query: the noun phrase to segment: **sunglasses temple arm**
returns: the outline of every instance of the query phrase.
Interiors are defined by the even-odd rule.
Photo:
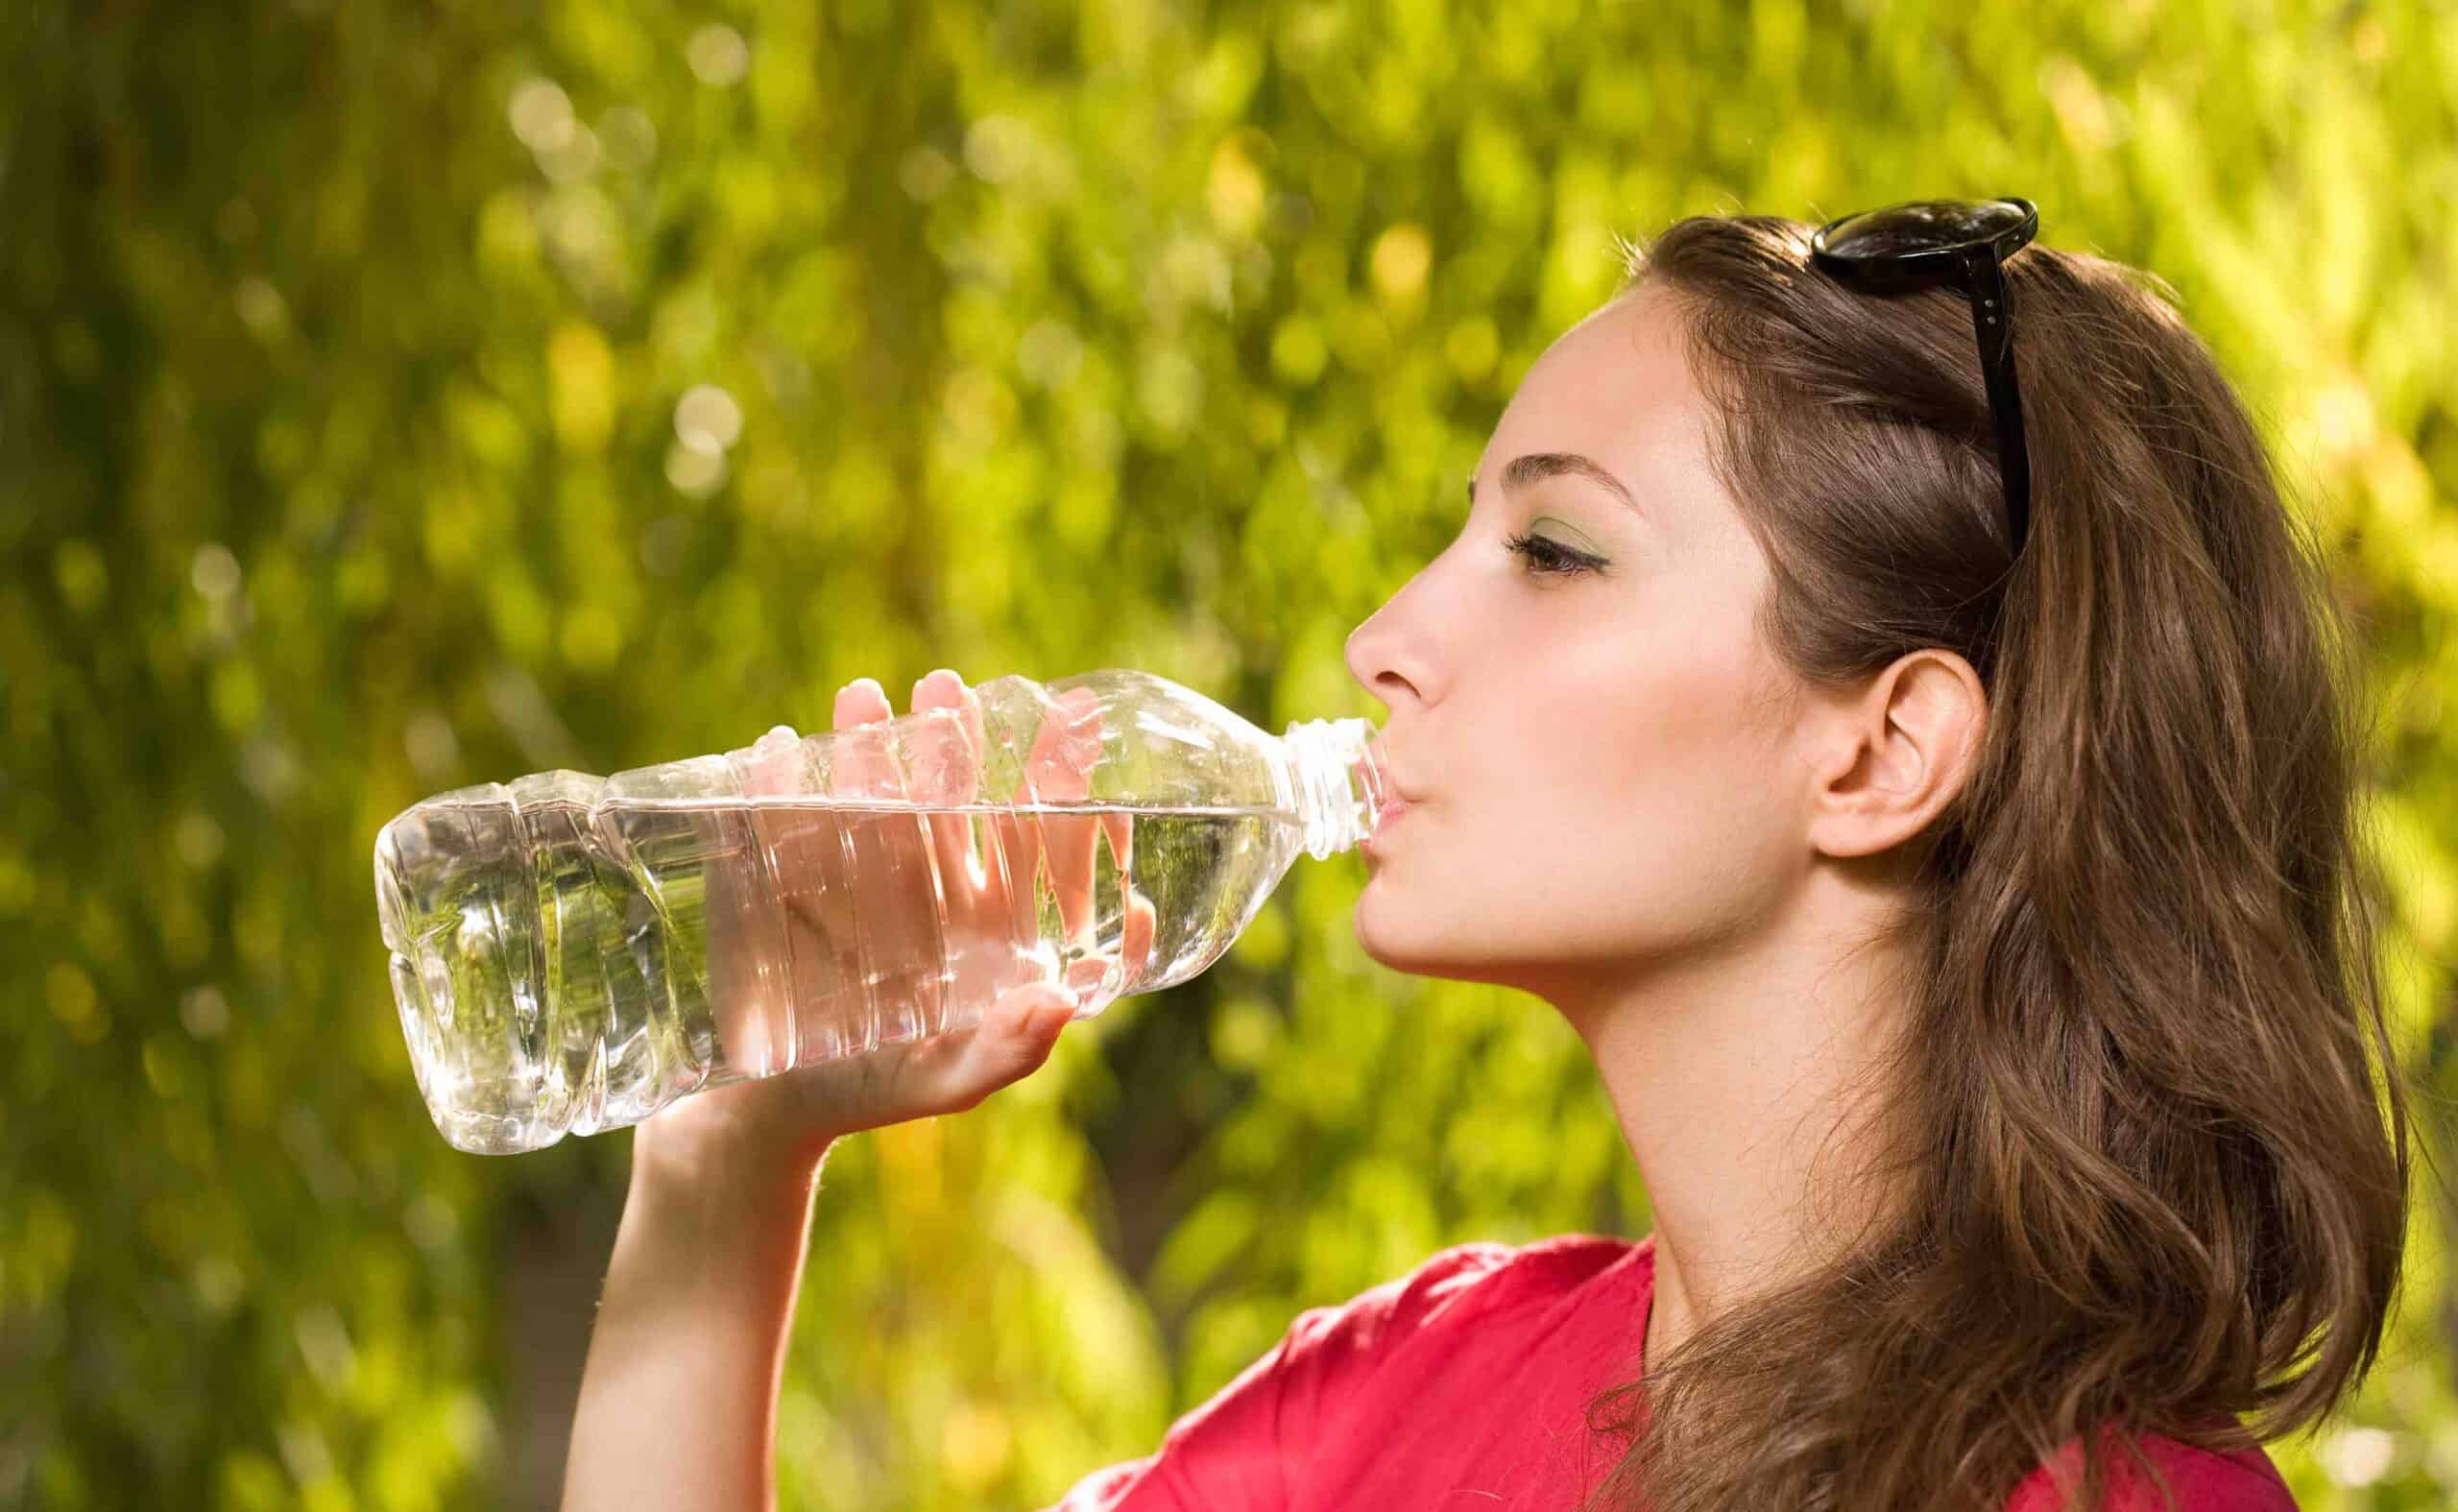
[[[1986,251],[1968,264],[1970,300],[1988,394],[1994,421],[2012,550],[2019,552],[2027,534],[2030,473],[2012,350],[2012,324],[1998,258]]]

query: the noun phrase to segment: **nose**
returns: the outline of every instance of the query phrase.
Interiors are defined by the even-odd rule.
[[[1396,709],[1402,699],[1422,700],[1424,684],[1421,667],[1399,630],[1399,609],[1408,592],[1404,589],[1352,631],[1344,644],[1344,659],[1351,675],[1366,691],[1387,707]]]

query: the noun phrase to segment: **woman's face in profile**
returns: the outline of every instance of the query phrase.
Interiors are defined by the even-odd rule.
[[[1376,834],[1354,927],[1365,952],[1390,969],[1575,996],[1730,946],[1774,916],[1807,869],[1806,787],[1791,756],[1790,681],[1762,650],[1751,622],[1768,579],[1764,558],[1707,463],[1707,404],[1689,373],[1676,315],[1665,296],[1642,286],[1563,333],[1532,367],[1504,412],[1473,476],[1474,497],[1455,540],[1348,637],[1345,657],[1354,677],[1389,709],[1383,726],[1393,776],[1413,804]],[[1630,496],[1588,476],[1562,457],[1590,459]]]

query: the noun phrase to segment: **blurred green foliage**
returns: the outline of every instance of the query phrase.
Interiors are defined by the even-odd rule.
[[[603,772],[746,743],[775,721],[824,729],[839,684],[955,666],[970,679],[1143,665],[1200,687],[1259,721],[1379,712],[1342,667],[1342,637],[1457,530],[1458,485],[1526,366],[1614,287],[1610,239],[1711,209],[1823,216],[1915,195],[2021,192],[2044,206],[2044,239],[2156,269],[2259,405],[2372,638],[2403,1029],[2444,1056],[2458,893],[2458,14],[2420,0],[2115,0],[2014,6],[1781,0],[1667,6],[839,0],[815,6],[289,0],[259,5],[17,0],[0,18],[0,1500],[51,1507],[508,1504],[550,1498],[629,1135],[499,1161],[453,1153],[426,1122],[390,1003],[369,877],[375,828],[423,794],[559,764]],[[1578,1042],[1530,998],[1391,974],[1362,958],[1347,924],[1363,863],[1302,864],[1231,956],[1200,979],[1076,1026],[1050,1069],[966,1115],[853,1140],[830,1163],[780,1417],[784,1504],[859,1510],[1027,1503],[1136,1453],[1316,1304],[1345,1298],[1460,1238],[1646,1229],[1646,1203]],[[2441,1226],[2427,1220],[2394,1351],[2349,1422],[2275,1451],[2308,1507],[2427,1507],[2458,1498],[2458,1420]]]

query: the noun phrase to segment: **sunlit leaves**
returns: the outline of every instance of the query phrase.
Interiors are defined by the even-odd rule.
[[[2421,950],[2400,1020],[2420,1037],[2446,999],[2457,885],[2458,513],[2448,206],[2458,203],[2458,25],[2422,4],[1802,5],[1703,7],[1284,3],[1224,13],[1145,0],[941,10],[863,3],[682,12],[609,0],[447,9],[300,3],[88,15],[57,3],[0,39],[13,68],[0,264],[0,924],[19,1010],[0,1020],[0,1303],[18,1349],[0,1386],[0,1489],[51,1505],[466,1505],[551,1498],[563,1426],[514,1362],[550,1357],[567,1384],[605,1252],[573,1242],[538,1260],[550,1214],[612,1217],[626,1136],[491,1163],[443,1146],[411,1087],[375,936],[367,848],[376,825],[421,795],[558,764],[604,771],[737,745],[779,720],[820,729],[841,682],[1144,664],[1271,722],[1380,709],[1347,679],[1340,639],[1457,530],[1459,481],[1527,364],[1614,285],[1609,238],[1721,208],[1817,217],[1920,193],[2025,192],[2044,206],[2044,240],[2150,266],[2255,397],[2369,620],[2401,936]],[[831,1160],[778,1427],[785,1504],[838,1508],[1039,1504],[1096,1464],[1148,1452],[1169,1421],[1271,1345],[1299,1308],[1344,1298],[1452,1240],[1647,1224],[1644,1200],[1577,1038],[1533,999],[1384,972],[1356,949],[1354,858],[1300,868],[1228,958],[1196,982],[1075,1026],[1049,1071],[963,1117],[849,1141]],[[2309,1507],[2432,1505],[2458,1487],[2458,1411],[2430,1313],[2441,1245],[2425,1224],[2404,1332],[2350,1430],[2280,1452]]]

